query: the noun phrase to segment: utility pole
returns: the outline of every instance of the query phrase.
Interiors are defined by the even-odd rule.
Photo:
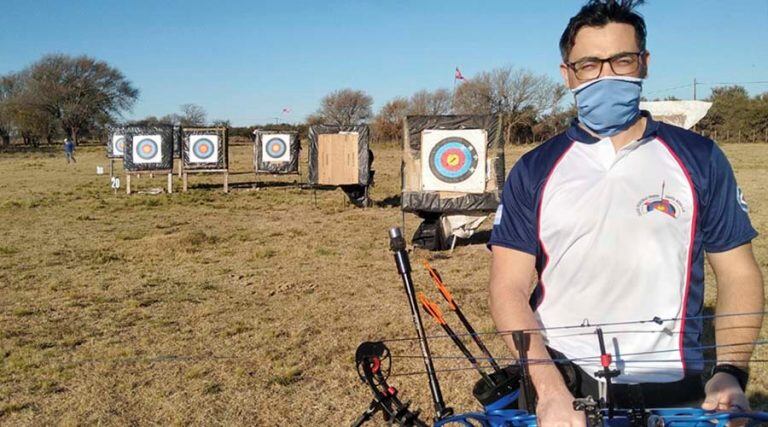
[[[693,83],[693,100],[697,100],[697,82],[696,78],[694,78]]]

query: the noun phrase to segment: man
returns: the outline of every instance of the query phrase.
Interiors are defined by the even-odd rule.
[[[75,145],[72,140],[68,137],[66,137],[64,141],[64,148],[65,154],[67,161],[68,164],[72,162],[72,163],[76,163],[74,156]]]
[[[549,328],[566,325],[662,320],[604,327],[607,351],[613,355],[612,369],[619,369],[613,401],[628,405],[683,406],[702,402],[705,409],[749,410],[744,390],[752,344],[757,339],[763,316],[759,314],[716,318],[717,365],[705,387],[700,379],[705,366],[702,348],[704,277],[704,252],[715,274],[718,292],[716,314],[761,312],[763,308],[763,281],[749,242],[758,235],[749,223],[747,208],[728,161],[716,143],[692,132],[654,121],[649,113],[639,111],[642,80],[648,73],[649,60],[644,19],[632,10],[636,2],[625,0],[591,0],[570,21],[560,40],[562,77],[575,96],[578,114],[569,129],[523,156],[509,173],[489,244],[493,253],[490,286],[490,309],[498,330]],[[605,395],[605,380],[597,378],[600,351],[593,327],[580,330],[551,330],[532,335],[528,358],[550,360],[547,345],[555,355],[574,361],[576,374],[569,389],[554,363],[533,364],[529,370],[538,396],[537,410],[540,426],[584,426],[584,413],[572,410],[573,396]],[[510,335],[505,335],[506,344],[515,351]],[[529,290],[537,277],[534,293]]]

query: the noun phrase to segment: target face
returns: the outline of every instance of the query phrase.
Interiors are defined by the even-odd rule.
[[[422,186],[424,190],[433,191],[449,191],[475,193],[482,193],[485,189],[485,173],[487,133],[481,129],[471,129],[469,130],[425,130],[422,134]]]
[[[112,135],[112,155],[116,157],[123,157],[125,150],[125,137],[122,135]]]
[[[266,134],[262,136],[262,161],[269,162],[286,162],[290,161],[290,135],[284,134]]]
[[[477,168],[478,160],[477,152],[471,144],[467,140],[457,137],[449,137],[438,142],[432,149],[429,156],[429,165],[432,173],[440,180],[451,183],[456,183],[464,181],[470,177]]]
[[[162,135],[138,135],[133,137],[133,162],[139,164],[158,163],[162,162]]]
[[[218,163],[219,139],[218,135],[212,134],[210,135],[190,135],[188,148],[189,152],[189,163]]]

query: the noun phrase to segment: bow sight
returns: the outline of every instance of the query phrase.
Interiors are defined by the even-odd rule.
[[[504,368],[500,367],[462,312],[437,272],[426,263],[428,272],[451,309],[457,316],[494,371],[486,373],[471,352],[447,322],[438,306],[422,294],[416,294],[411,276],[411,268],[404,238],[399,228],[392,228],[389,233],[390,244],[409,304],[428,380],[435,413],[432,425],[436,427],[451,425],[493,427],[537,427],[535,411],[535,392],[529,374],[527,353],[531,331],[511,331],[519,358],[514,363]],[[746,420],[748,426],[768,425],[768,412],[716,412],[693,408],[657,409],[634,408],[630,409],[616,408],[613,400],[612,379],[620,375],[620,371],[611,368],[613,361],[610,353],[606,352],[602,329],[598,326],[595,331],[601,349],[600,360],[602,369],[594,375],[605,380],[607,396],[596,401],[590,396],[573,401],[574,409],[585,413],[585,419],[590,427],[703,427],[726,426],[734,419]],[[473,395],[483,407],[483,411],[454,414],[444,401],[418,307],[417,299],[428,314],[435,319],[480,376],[473,389]],[[384,420],[390,425],[424,427],[430,425],[421,418],[420,410],[410,410],[410,401],[401,401],[398,391],[387,382],[391,372],[392,358],[390,351],[383,342],[364,342],[358,347],[355,359],[359,378],[372,390],[373,398],[369,406],[352,426],[361,426],[381,410]]]

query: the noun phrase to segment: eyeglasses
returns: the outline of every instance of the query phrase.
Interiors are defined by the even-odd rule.
[[[646,51],[638,52],[624,52],[617,54],[605,59],[590,57],[566,64],[567,67],[573,70],[577,79],[582,80],[591,80],[599,77],[604,63],[608,62],[613,73],[617,75],[628,75],[637,72],[640,67],[641,57]]]

